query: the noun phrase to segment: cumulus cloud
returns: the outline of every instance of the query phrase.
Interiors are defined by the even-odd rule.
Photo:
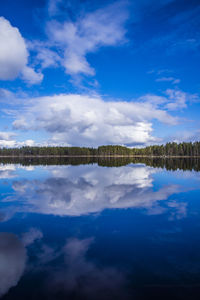
[[[25,42],[18,29],[12,26],[9,21],[2,17],[0,19],[0,45],[1,43],[0,52],[0,79],[6,80],[9,79],[13,79],[18,76],[21,71],[25,66],[27,64],[27,60],[28,54]]]
[[[15,139],[14,139],[16,136],[16,134],[12,132],[0,132],[0,147],[13,147],[16,143]]]
[[[16,235],[9,233],[0,233],[0,279],[1,277],[0,284],[0,296],[2,296],[7,293],[10,288],[16,286],[18,282],[23,274],[25,268],[26,260],[26,251],[23,245]]]
[[[19,76],[22,76],[24,80],[32,84],[39,83],[42,79],[42,74],[35,72],[32,68],[27,66],[29,53],[28,52],[26,44],[24,39],[17,28],[12,26],[9,21],[4,18],[5,17],[0,17],[0,46],[1,44],[0,51],[0,80],[10,80],[14,79]]]
[[[34,145],[34,141],[30,139],[29,140],[21,141],[23,142],[16,141],[16,134],[12,132],[0,132],[0,146],[1,148],[6,147],[10,148],[15,147],[28,146],[32,146]]]
[[[17,117],[13,124],[15,129],[32,130],[44,130],[52,136],[49,143],[60,144],[90,146],[95,146],[105,144],[112,144],[143,145],[158,141],[152,135],[152,120],[156,119],[167,124],[174,125],[177,123],[177,119],[164,111],[157,108],[150,103],[137,101],[133,102],[113,101],[104,101],[101,97],[97,97],[82,95],[70,94],[68,95],[57,95],[49,97],[44,97],[32,99],[29,106],[26,106],[25,111],[20,113],[19,117]]]

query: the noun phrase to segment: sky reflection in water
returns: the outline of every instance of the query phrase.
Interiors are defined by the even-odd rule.
[[[131,164],[119,167],[101,167],[96,165],[64,166],[24,166],[17,164],[2,165],[0,167],[1,202],[0,211],[1,230],[0,237],[0,298],[5,299],[119,299],[147,299],[151,297],[155,299],[167,299],[171,297],[175,299],[198,299],[198,295],[200,279],[200,239],[199,235],[200,223],[199,187],[200,177],[199,172],[189,171],[168,171],[139,164]]]

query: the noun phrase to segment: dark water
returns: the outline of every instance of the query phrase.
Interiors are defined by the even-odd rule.
[[[0,164],[0,186],[1,190],[0,217],[0,293],[1,299],[101,299],[200,299],[200,177],[198,160],[140,160],[109,160],[103,159],[99,161],[77,160],[29,160],[12,161],[8,159]]]

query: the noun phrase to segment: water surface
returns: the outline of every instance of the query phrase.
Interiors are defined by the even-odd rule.
[[[200,177],[198,160],[159,160],[109,159],[93,160],[89,159],[57,160],[32,159],[20,160],[7,159],[0,163],[0,188],[1,192],[0,215],[0,299],[112,299],[199,299],[200,285]]]

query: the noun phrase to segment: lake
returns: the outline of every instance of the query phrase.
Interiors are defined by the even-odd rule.
[[[133,159],[127,158],[105,159],[78,158],[68,159],[12,159],[6,158],[0,162],[0,187],[1,191],[0,220],[0,299],[93,299],[140,299],[199,299],[200,285],[200,177],[199,168],[200,164],[198,159]]]

